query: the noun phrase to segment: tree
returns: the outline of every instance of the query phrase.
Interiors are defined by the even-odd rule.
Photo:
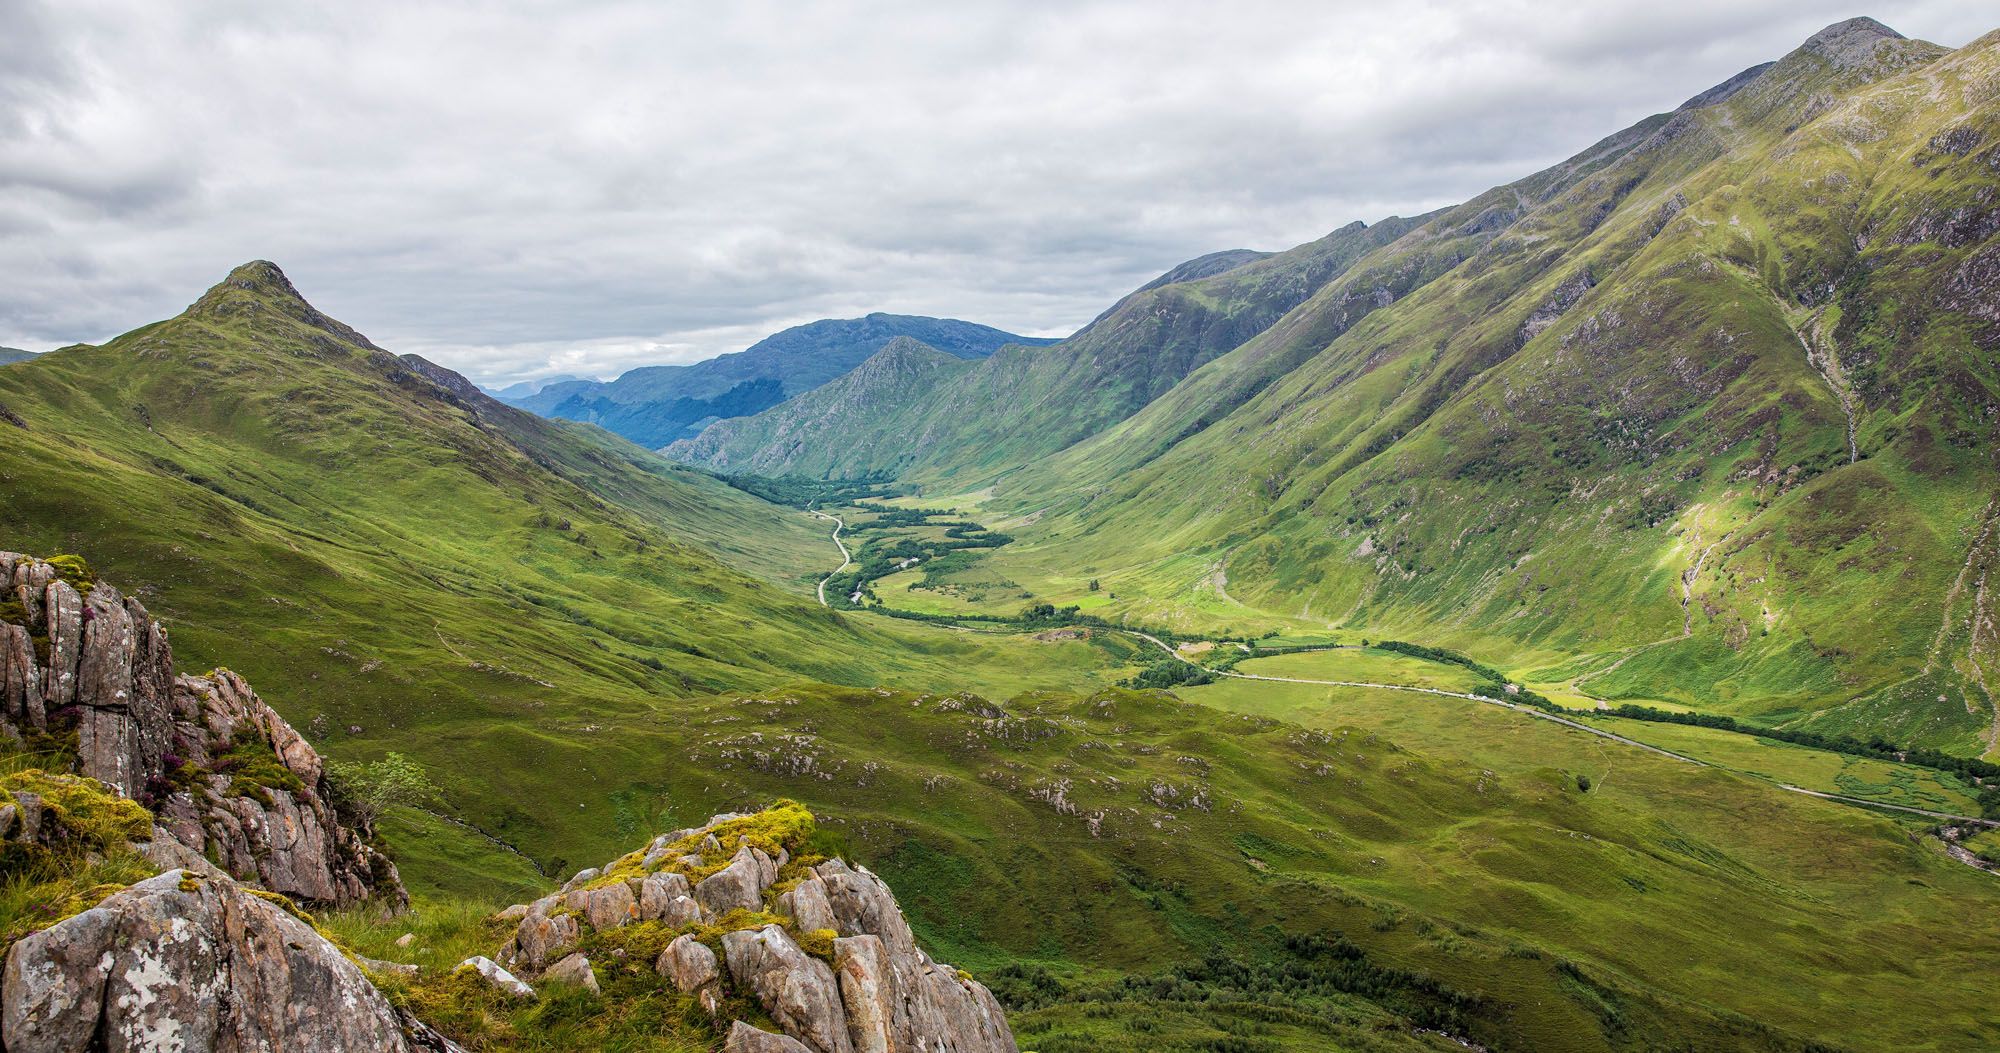
[[[417,806],[436,802],[441,792],[431,780],[423,767],[400,753],[390,752],[383,759],[373,762],[331,762],[326,772],[333,785],[337,802],[345,811],[365,825],[370,824],[386,809],[393,806]]]
[[[1093,578],[1089,580],[1088,587],[1089,591],[1094,592],[1100,591],[1101,586],[1098,578]]]

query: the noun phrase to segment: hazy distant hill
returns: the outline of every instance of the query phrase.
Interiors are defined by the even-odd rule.
[[[742,351],[683,366],[635,368],[611,382],[579,380],[549,385],[530,397],[510,399],[511,403],[543,415],[595,423],[651,449],[694,435],[714,420],[754,414],[843,375],[896,337],[909,337],[958,358],[982,358],[1009,344],[1034,345],[1050,343],[959,320],[876,313],[855,319],[817,321],[779,332]]]
[[[569,374],[561,374],[553,376],[518,382],[501,388],[484,388],[487,394],[506,402],[515,403],[528,398],[555,384],[581,381],[585,379]]]

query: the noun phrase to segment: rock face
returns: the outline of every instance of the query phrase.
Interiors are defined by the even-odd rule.
[[[314,904],[347,905],[374,896],[400,907],[407,900],[393,865],[334,815],[321,759],[308,743],[237,675],[220,669],[206,676],[176,675],[166,631],[141,605],[62,556],[54,563],[0,551],[0,734],[74,747],[78,771],[151,808],[165,836],[237,877]]]
[[[250,893],[226,878],[208,880],[184,871],[169,871],[116,893],[91,909],[19,941],[8,953],[0,1002],[0,1042],[9,1053],[174,1050],[232,1053],[271,1050],[318,1051],[451,1049],[431,1034],[414,1045],[395,1009],[334,946],[283,906]]]
[[[852,1053],[853,1047],[834,974],[827,964],[804,953],[780,925],[767,925],[760,929],[732,931],[722,936],[728,968],[735,981],[753,993],[782,1030],[820,1053]]]
[[[501,913],[519,923],[500,960],[546,980],[554,979],[590,932],[632,924],[662,925],[678,932],[650,968],[715,1016],[735,997],[753,999],[784,1034],[772,1035],[737,1021],[727,1032],[726,1050],[803,1050],[807,1053],[1017,1053],[1003,1010],[985,986],[923,952],[887,884],[864,868],[810,854],[804,842],[812,818],[794,804],[761,814],[716,816],[705,826],[667,834],[621,859],[582,872],[560,892]]]

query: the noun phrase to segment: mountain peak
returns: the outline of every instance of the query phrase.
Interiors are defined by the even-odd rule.
[[[893,357],[907,357],[912,355],[953,357],[913,337],[906,335],[899,335],[884,343],[876,354]]]
[[[1903,34],[1871,17],[1859,16],[1831,24],[1820,31],[1806,41],[1805,46],[1811,47],[1849,40],[1882,39],[1907,39]]]
[[[1861,65],[1872,61],[1881,45],[1909,39],[1902,34],[1872,18],[1856,17],[1830,25],[1812,36],[1801,47],[1802,51],[1822,57],[1843,68]]]
[[[187,311],[187,315],[215,321],[275,313],[296,322],[315,328],[366,349],[381,350],[362,334],[321,312],[307,301],[277,265],[267,260],[252,260],[233,269],[226,278],[209,289]]]
[[[296,301],[302,305],[306,302],[281,269],[274,263],[264,260],[254,260],[235,267],[224,280],[213,287],[197,302],[197,306],[231,290],[242,290],[264,298]]]

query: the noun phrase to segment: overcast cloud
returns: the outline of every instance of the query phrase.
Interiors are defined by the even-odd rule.
[[[274,259],[314,303],[395,351],[417,351],[488,383],[563,372],[597,375],[734,351],[787,324],[879,310],[961,317],[1033,335],[1065,335],[1174,262],[1218,248],[1287,248],[1350,221],[1426,211],[1531,172],[1757,62],[1781,56],[1823,25],[1860,12],[1811,0],[1377,2],[681,4],[571,0],[514,3],[0,0],[0,343],[37,349],[104,338],[178,311],[240,261]],[[2000,25],[2000,10],[1962,0],[1910,0],[1866,11],[1905,33],[1955,47]]]

